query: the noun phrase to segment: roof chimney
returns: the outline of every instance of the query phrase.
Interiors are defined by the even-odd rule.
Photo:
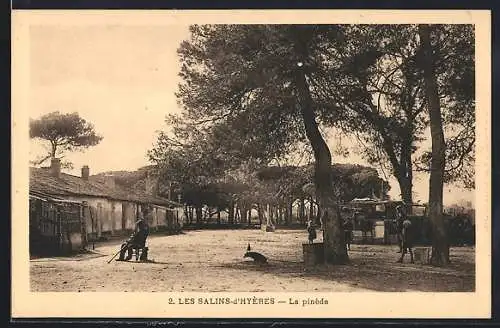
[[[81,175],[82,179],[88,181],[89,177],[89,172],[90,174],[89,168],[90,167],[86,165],[82,167],[81,171]]]
[[[60,159],[56,158],[52,158],[51,161],[50,172],[53,177],[59,178],[60,176],[61,170],[61,166]]]

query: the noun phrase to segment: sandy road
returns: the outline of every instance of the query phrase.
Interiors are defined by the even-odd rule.
[[[171,236],[152,235],[148,240],[150,250],[149,257],[154,263],[116,262],[106,263],[119,248],[119,242],[109,242],[96,245],[95,254],[80,255],[72,258],[49,258],[32,260],[30,264],[31,287],[33,291],[70,291],[167,292],[172,291],[215,292],[219,291],[246,292],[319,291],[324,292],[343,291],[474,291],[474,248],[455,248],[451,249],[452,265],[446,268],[436,268],[413,264],[396,264],[396,246],[381,246],[353,245],[350,254],[351,261],[350,265],[336,266],[325,265],[306,270],[302,263],[302,244],[307,238],[305,231],[281,230],[269,234],[258,230],[207,230],[203,231],[189,231],[184,234]],[[266,267],[256,265],[243,259],[248,242],[254,250],[264,253],[270,259]]]

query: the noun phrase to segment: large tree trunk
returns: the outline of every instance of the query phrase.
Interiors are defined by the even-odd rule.
[[[325,141],[320,132],[317,124],[312,106],[312,101],[309,88],[303,68],[300,66],[297,70],[295,77],[295,84],[298,94],[301,113],[305,128],[307,137],[310,142],[313,149],[315,161],[315,174],[314,179],[321,211],[321,216],[324,226],[323,235],[325,258],[326,263],[342,264],[348,261],[347,251],[345,245],[343,229],[337,210],[337,205],[333,197],[332,188],[332,177],[331,170],[332,162],[331,153]],[[303,58],[307,58],[307,50],[304,44],[298,44],[299,53],[303,54]]]
[[[201,222],[203,213],[202,212],[202,208],[201,206],[197,206],[196,209],[196,223],[199,225]]]
[[[240,210],[240,217],[241,221],[240,222],[241,224],[245,224],[247,220],[247,216],[248,212],[246,205],[243,204],[239,206]]]
[[[382,141],[383,139],[382,147],[387,155],[392,168],[392,173],[397,180],[400,188],[402,200],[408,204],[412,204],[412,190],[413,186],[412,183],[413,179],[412,156],[412,149],[411,136],[406,136],[407,142],[402,146],[401,151],[400,158],[398,159],[395,149],[394,141],[392,140],[391,136],[386,133],[382,133]],[[376,124],[380,126],[385,123],[377,121]]]
[[[413,183],[412,185],[413,178],[412,155],[412,136],[407,134],[406,139],[401,148],[400,163],[399,177],[398,178],[401,190],[402,199],[406,204],[411,205],[412,203],[412,195]]]
[[[412,204],[412,198],[413,190],[412,179],[405,174],[402,176],[397,178],[398,182],[400,188],[402,200],[407,204]]]
[[[271,215],[272,215],[271,213],[271,209],[269,204],[267,204],[265,208],[265,213],[266,225],[268,225],[268,226],[272,224]]]
[[[426,91],[427,105],[429,113],[432,145],[431,167],[429,188],[429,214],[433,224],[432,251],[432,255],[431,262],[435,265],[444,265],[449,263],[449,246],[446,233],[443,215],[443,181],[445,165],[445,142],[441,114],[438,90],[434,68],[434,64],[433,51],[430,40],[430,27],[427,25],[419,25],[419,35],[423,52],[422,65],[424,76]]]
[[[323,225],[321,215],[321,211],[319,205],[317,210],[316,217],[316,224],[322,227],[323,227]]]
[[[189,222],[191,225],[194,221],[194,216],[195,218],[194,211],[194,207],[192,206],[190,206],[189,212],[190,216],[189,218]]]
[[[229,205],[228,212],[228,222],[229,224],[233,224],[234,222],[234,209],[235,211],[234,203],[232,200]]]
[[[302,225],[303,224],[305,223],[305,201],[303,197],[301,199],[300,197],[299,210],[299,219]]]
[[[51,140],[50,139],[51,145],[51,150],[50,154],[52,159],[56,158],[57,147],[57,143],[55,141]]]
[[[314,208],[313,199],[311,196],[309,199],[309,220],[313,220],[314,214]]]
[[[187,205],[184,205],[184,214],[186,218],[187,223],[189,223],[189,210]]]
[[[293,205],[293,199],[291,198],[289,198],[286,205],[286,214],[285,221],[286,219],[286,224],[289,225],[292,223]]]

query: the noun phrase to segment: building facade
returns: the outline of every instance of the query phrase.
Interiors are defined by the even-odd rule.
[[[88,241],[129,234],[133,230],[138,217],[146,219],[152,231],[176,232],[183,228],[184,220],[183,208],[181,204],[156,196],[144,190],[132,190],[115,184],[112,176],[107,176],[103,179],[95,179],[89,175],[90,171],[89,166],[83,166],[81,177],[62,173],[59,159],[52,159],[51,166],[47,168],[30,168],[30,215],[30,244],[47,244],[45,248],[51,249],[55,247],[65,251],[74,251],[85,248]],[[71,203],[73,215],[65,214]],[[51,228],[45,229],[47,222],[51,222]],[[76,217],[79,217],[79,225],[76,229]],[[45,207],[50,208],[52,212],[43,211]],[[70,233],[66,227],[72,226]]]

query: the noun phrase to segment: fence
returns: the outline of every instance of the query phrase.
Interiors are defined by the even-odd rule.
[[[30,206],[29,219],[30,225],[29,237],[30,255],[58,255],[66,253],[70,253],[84,248],[86,244],[85,231],[82,216],[82,204],[77,202],[70,202],[62,200],[31,195],[29,200]]]

